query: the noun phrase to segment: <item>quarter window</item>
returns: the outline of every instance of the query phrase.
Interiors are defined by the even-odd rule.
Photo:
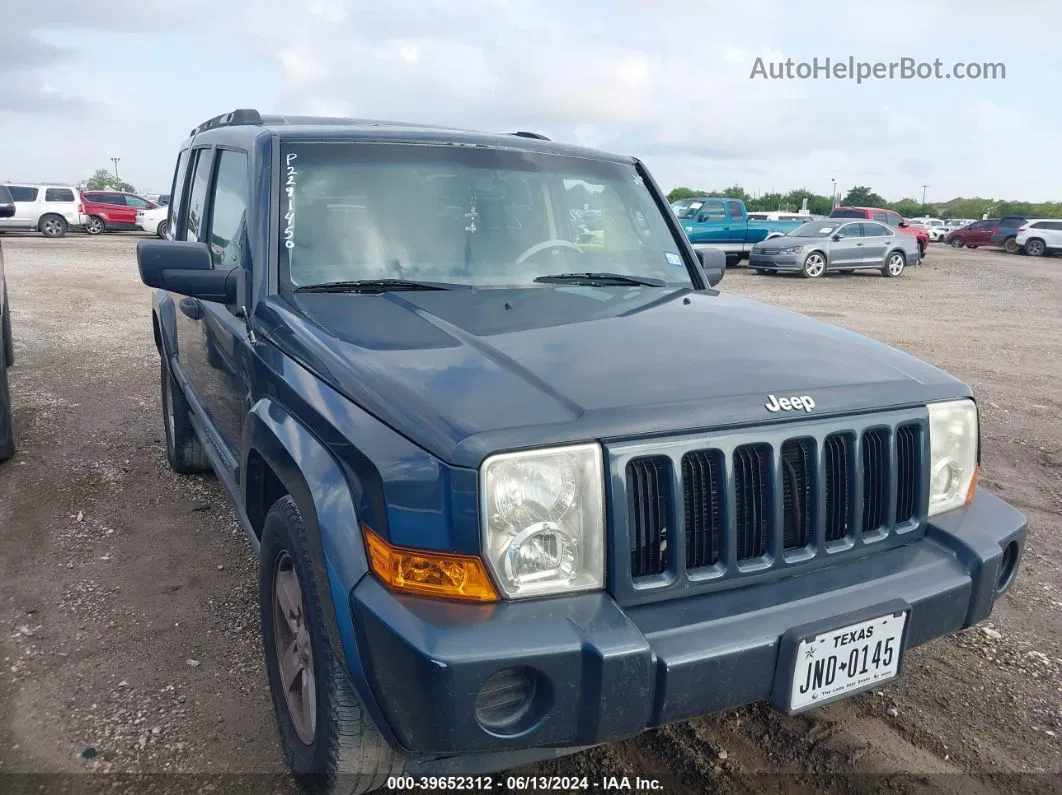
[[[73,190],[61,188],[48,188],[45,192],[45,202],[75,202]]]
[[[8,186],[14,202],[23,202],[28,203],[36,201],[39,193],[38,189],[34,188],[19,186]]]

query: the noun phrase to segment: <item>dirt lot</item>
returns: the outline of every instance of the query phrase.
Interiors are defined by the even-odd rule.
[[[274,731],[258,636],[254,559],[218,484],[211,478],[177,477],[165,465],[158,391],[158,361],[151,339],[148,291],[137,280],[133,235],[52,240],[7,234],[3,237],[18,359],[11,374],[20,451],[0,472],[0,791],[191,791],[288,792]],[[892,281],[870,274],[811,281],[730,271],[721,288],[794,309],[886,341],[945,368],[973,385],[982,407],[984,483],[1027,513],[1031,531],[1021,574],[986,625],[912,651],[900,683],[802,717],[786,718],[759,706],[681,724],[520,772],[657,778],[667,792],[700,791],[748,792],[819,787],[848,790],[1055,791],[1062,789],[1062,413],[1062,259],[1038,260],[986,251],[955,251],[934,245],[927,263]],[[88,771],[121,773],[125,776],[75,776]]]

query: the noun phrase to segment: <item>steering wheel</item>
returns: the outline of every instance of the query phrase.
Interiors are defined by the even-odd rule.
[[[573,249],[582,255],[586,251],[578,245],[569,241],[561,239],[551,239],[534,244],[525,250],[515,261],[518,264],[525,262],[529,258],[538,254],[543,251],[553,248],[564,248]]]

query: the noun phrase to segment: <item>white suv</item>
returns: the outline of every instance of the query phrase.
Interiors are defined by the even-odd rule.
[[[1039,256],[1062,251],[1062,219],[1028,219],[1017,231],[1015,241],[1021,251],[1030,256]]]
[[[925,228],[929,234],[930,241],[939,242],[944,240],[949,230],[942,220],[934,218],[925,218],[923,219],[908,219],[910,224],[915,225],[919,225]]]
[[[8,183],[6,185],[15,203],[15,215],[11,218],[0,219],[0,230],[37,230],[47,237],[58,238],[64,236],[69,229],[81,227],[83,222],[80,192],[76,187],[58,184]]]

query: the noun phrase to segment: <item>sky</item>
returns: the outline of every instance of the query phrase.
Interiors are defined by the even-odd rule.
[[[0,181],[79,182],[118,158],[119,176],[147,194],[168,192],[178,147],[197,123],[237,108],[255,108],[264,113],[343,115],[496,131],[533,130],[558,140],[641,157],[665,190],[679,185],[708,189],[740,184],[752,194],[803,188],[825,195],[864,184],[893,201],[906,197],[936,201],[975,196],[1035,201],[1062,200],[1062,48],[1053,37],[1036,32],[1062,30],[1062,2],[1029,0],[1011,15],[995,0],[806,1],[764,0],[674,2],[670,0],[305,0],[295,3],[278,0],[49,0],[46,14],[31,0],[0,0]],[[753,77],[755,66],[819,61],[940,63],[944,75],[956,64],[1003,63],[1003,79],[842,79]]]

